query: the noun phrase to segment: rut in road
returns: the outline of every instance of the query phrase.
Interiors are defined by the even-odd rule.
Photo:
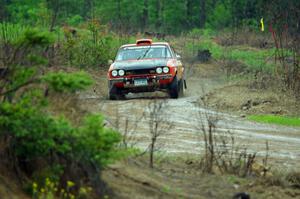
[[[201,131],[199,125],[206,121],[205,115],[209,114],[211,116],[218,118],[217,127],[217,133],[224,134],[230,130],[230,135],[234,136],[237,144],[242,148],[247,148],[247,152],[257,152],[258,156],[265,156],[266,150],[266,140],[269,144],[269,157],[276,163],[299,168],[300,166],[300,128],[294,128],[254,123],[233,115],[223,113],[210,110],[198,104],[200,96],[190,96],[177,99],[169,99],[163,94],[156,95],[152,94],[139,94],[137,95],[128,95],[127,100],[117,101],[112,101],[106,100],[95,103],[89,103],[89,106],[82,105],[84,109],[87,109],[92,112],[102,112],[113,127],[118,123],[117,127],[122,133],[126,128],[132,131],[129,142],[142,149],[146,149],[149,145],[150,141],[149,126],[149,116],[147,118],[148,104],[154,100],[158,102],[164,101],[164,111],[161,113],[173,127],[169,132],[158,138],[158,145],[163,152],[180,154],[184,153],[191,154],[199,154],[203,149],[204,144]],[[81,100],[91,99],[92,97],[82,96]]]

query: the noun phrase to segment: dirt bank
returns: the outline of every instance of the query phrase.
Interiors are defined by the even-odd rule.
[[[138,158],[140,159],[130,160],[125,162],[123,161],[111,166],[104,172],[103,177],[110,187],[113,188],[115,194],[112,198],[128,199],[151,198],[179,198],[202,199],[230,199],[234,194],[242,192],[248,192],[252,198],[259,199],[283,199],[300,198],[300,190],[292,188],[284,187],[273,185],[264,185],[263,181],[252,177],[246,178],[241,178],[231,175],[217,175],[203,174],[199,168],[199,162],[188,161],[184,158],[172,159],[173,158],[165,159],[157,163],[157,167],[153,169],[148,168],[147,160],[144,158]]]

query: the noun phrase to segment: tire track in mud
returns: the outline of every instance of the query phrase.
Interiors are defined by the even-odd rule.
[[[176,99],[170,99],[161,94],[156,98],[149,94],[140,94],[136,95],[129,95],[128,100],[118,101],[113,101],[105,100],[95,103],[91,106],[82,106],[92,112],[102,112],[110,123],[115,127],[117,121],[119,130],[124,132],[125,126],[125,120],[128,120],[131,138],[127,141],[134,143],[138,147],[142,149],[146,149],[150,143],[149,124],[149,117],[147,117],[148,107],[148,103],[153,102],[154,98],[157,102],[164,101],[164,106],[163,117],[167,119],[173,126],[169,132],[158,138],[158,145],[161,151],[168,153],[183,154],[198,154],[202,152],[204,144],[200,125],[207,122],[206,115],[218,118],[216,133],[234,137],[236,143],[242,148],[246,147],[248,152],[257,152],[258,156],[265,156],[266,152],[266,140],[269,144],[269,156],[273,163],[279,164],[295,168],[300,168],[300,128],[296,128],[254,123],[230,114],[222,113],[210,110],[202,106],[197,105],[199,96],[192,96]],[[84,95],[80,100],[85,100]],[[226,133],[230,130],[230,134]]]
[[[204,147],[204,143],[201,129],[201,125],[207,123],[206,115],[217,118],[216,129],[216,133],[226,136],[233,136],[237,145],[241,148],[247,148],[247,152],[257,152],[257,156],[265,156],[266,152],[266,143],[268,140],[269,149],[268,153],[271,160],[275,163],[295,168],[300,168],[300,128],[295,128],[250,122],[238,116],[211,110],[198,104],[200,97],[213,90],[224,86],[224,77],[209,65],[204,70],[212,70],[209,75],[198,71],[190,71],[188,78],[188,89],[183,98],[175,99],[171,99],[164,93],[129,94],[126,100],[116,101],[111,101],[103,99],[104,93],[99,94],[93,93],[81,93],[79,97],[81,108],[90,112],[98,113],[102,111],[110,125],[118,128],[120,132],[125,132],[126,125],[129,136],[128,140],[136,146],[142,149],[146,149],[149,145],[150,141],[148,107],[149,103],[155,101],[159,102],[164,101],[164,111],[161,113],[173,126],[169,132],[158,138],[158,145],[163,152],[179,154],[198,154],[202,152]],[[106,85],[106,78],[96,78],[99,85]]]

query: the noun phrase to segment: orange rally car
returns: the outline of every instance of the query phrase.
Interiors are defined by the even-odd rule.
[[[183,95],[184,88],[186,88],[186,83],[184,77],[185,70],[180,59],[180,56],[175,53],[168,43],[164,42],[154,42],[150,39],[140,39],[142,40],[137,40],[135,44],[129,44],[121,46],[113,63],[111,64],[107,74],[108,79],[109,99],[113,100],[121,98],[130,92],[134,93],[141,92],[167,91],[172,99]]]

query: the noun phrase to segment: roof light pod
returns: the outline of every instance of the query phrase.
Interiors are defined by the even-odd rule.
[[[136,45],[140,46],[151,45],[152,45],[152,39],[141,39],[136,41]]]

